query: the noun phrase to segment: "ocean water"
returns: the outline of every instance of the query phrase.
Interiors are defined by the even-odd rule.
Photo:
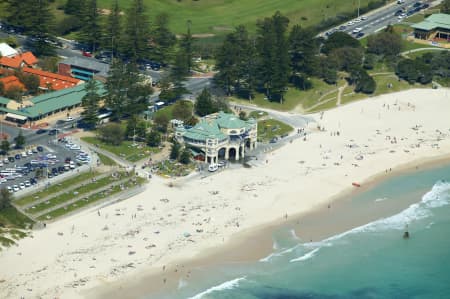
[[[417,197],[416,202],[397,214],[377,220],[319,242],[305,242],[299,239],[291,228],[283,227],[274,233],[274,250],[272,254],[256,262],[248,263],[234,263],[195,270],[195,278],[188,281],[180,281],[178,289],[167,293],[152,296],[147,298],[235,299],[288,299],[399,298],[423,298],[427,299],[450,298],[450,164],[439,167],[398,176],[381,183],[367,191],[351,198],[352,204],[361,205],[394,200],[411,200],[411,196]],[[407,226],[410,234],[409,240],[401,238]]]

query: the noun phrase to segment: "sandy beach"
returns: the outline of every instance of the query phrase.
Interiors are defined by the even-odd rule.
[[[210,176],[174,179],[152,178],[143,193],[113,205],[88,210],[49,225],[43,230],[33,231],[32,236],[19,241],[17,246],[0,251],[0,298],[101,298],[119,286],[138,280],[146,275],[157,275],[160,279],[161,287],[172,282],[166,272],[184,267],[184,261],[200,257],[215,249],[233,245],[237,237],[246,238],[255,230],[285,221],[297,221],[301,215],[329,206],[333,208],[335,200],[346,194],[366,188],[374,179],[389,176],[396,172],[441,159],[447,159],[450,155],[450,89],[416,89],[382,96],[350,104],[312,116],[316,120],[305,129],[306,134],[252,162],[252,168],[226,169]],[[270,251],[272,243],[262,240],[252,248],[246,248],[253,253],[259,249],[261,253]],[[361,187],[355,187],[351,183],[359,183]],[[313,237],[320,235],[310,232]]]

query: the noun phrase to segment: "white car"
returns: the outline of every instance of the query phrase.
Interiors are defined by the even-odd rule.
[[[24,183],[20,183],[19,185],[20,189],[25,189],[25,184]]]
[[[214,172],[218,170],[218,164],[211,164],[210,166],[209,164],[208,171],[210,172]]]
[[[31,185],[30,180],[29,182],[28,180],[24,182],[25,186],[26,187],[30,187]]]
[[[27,157],[27,153],[26,152],[22,152],[21,155],[23,157]]]
[[[32,156],[33,155],[33,151],[32,150],[28,150],[27,153],[28,156]]]
[[[66,118],[66,121],[73,121],[74,119],[74,118],[69,116],[69,117]]]
[[[72,150],[79,150],[82,148],[78,145],[75,144],[70,147],[68,147]]]
[[[7,186],[7,190],[11,193],[13,192],[13,190],[11,186]]]
[[[20,190],[18,186],[19,185],[14,185],[13,187],[13,191],[16,192],[18,192]]]
[[[349,26],[353,25],[355,23],[352,21],[350,21],[346,24]]]

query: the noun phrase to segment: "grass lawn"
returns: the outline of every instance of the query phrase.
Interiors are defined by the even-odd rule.
[[[186,0],[182,1],[174,0],[143,0],[149,16],[150,16],[153,22],[154,17],[163,12],[169,14],[169,25],[171,30],[178,34],[186,32],[187,25],[187,21],[191,19],[191,26],[193,34],[202,33],[206,33],[221,34],[230,30],[240,24],[249,25],[250,29],[254,29],[256,21],[265,17],[271,16],[278,10],[289,18],[293,24],[299,23],[303,26],[315,25],[322,21],[323,19],[341,14],[345,12],[355,11],[358,5],[358,1],[340,0],[285,0],[281,1],[265,0],[204,0],[196,1]],[[98,0],[98,7],[110,9],[114,0]],[[120,7],[125,10],[130,6],[131,0],[119,0]],[[361,6],[364,7],[369,3],[369,0],[361,0]],[[67,0],[56,0],[57,5],[65,3]]]
[[[326,83],[322,80],[318,78],[310,78],[313,85],[311,89],[304,91],[291,86],[289,88],[285,95],[284,100],[282,104],[278,102],[272,101],[265,99],[265,95],[260,93],[255,94],[255,98],[250,102],[247,100],[234,97],[230,97],[230,101],[235,101],[244,104],[254,104],[259,107],[277,110],[282,111],[288,111],[292,110],[301,104],[304,110],[317,103],[322,96],[328,97],[324,95],[338,88],[334,85],[330,85]]]
[[[48,200],[48,201],[40,203],[34,206],[27,209],[26,212],[28,213],[35,214],[46,210],[60,204],[64,203],[73,199],[74,198],[101,188],[106,186],[118,180],[118,179],[111,177],[113,176],[108,176],[103,178],[99,179],[94,182],[91,182],[77,188],[61,194]]]
[[[49,187],[35,193],[26,196],[21,198],[14,201],[16,204],[20,206],[32,203],[38,199],[43,198],[57,192],[68,189],[72,186],[82,182],[91,179],[99,174],[96,172],[85,172],[56,184],[54,184]]]
[[[104,191],[97,193],[91,195],[91,196],[81,199],[75,203],[69,205],[52,211],[37,218],[40,220],[44,220],[53,219],[59,217],[88,205],[116,194],[124,190],[118,185],[114,185],[109,191]],[[136,177],[135,182],[131,179],[124,183],[123,184],[124,189],[130,188],[143,183],[146,181],[144,178]]]
[[[90,143],[94,145],[98,145],[98,147],[104,150],[111,152],[117,156],[127,160],[131,162],[135,162],[141,160],[147,156],[151,153],[155,153],[159,151],[159,149],[146,146],[144,143],[136,142],[137,146],[133,146],[133,141],[124,141],[119,145],[113,145],[105,143],[96,137],[82,137],[81,139],[86,142]]]
[[[268,113],[264,111],[253,111],[248,114],[248,117],[256,119],[259,119],[260,118],[268,115]]]
[[[413,88],[430,88],[431,84],[424,85],[420,84],[416,84],[412,85],[407,82],[403,80],[399,81],[398,77],[394,74],[390,75],[386,75],[374,76],[373,77],[377,84],[377,87],[374,94],[375,96],[378,95],[389,93],[396,92]],[[393,85],[392,86],[391,88],[387,88],[389,83]]]
[[[269,119],[267,120],[263,120],[258,122],[258,138],[260,141],[264,141],[266,142],[270,141],[273,137],[279,137],[292,131],[293,129],[292,127],[284,123],[274,119]]]
[[[156,115],[162,115],[160,114],[166,115],[169,120],[174,119],[173,112],[174,105],[170,105],[165,107],[161,109],[160,109],[154,113],[154,117],[158,116]],[[192,107],[193,107],[193,103],[190,101],[186,101],[185,99],[184,103],[185,102]]]
[[[102,164],[108,166],[114,166],[118,164],[112,159],[107,156],[100,153],[97,153],[98,156]]]
[[[157,170],[158,175],[164,176],[166,177],[185,176],[189,174],[193,171],[195,167],[194,163],[187,164],[187,165],[177,162],[173,162],[169,160],[166,160],[159,163],[158,164],[158,172]]]
[[[14,227],[22,229],[24,229],[28,226],[32,225],[35,222],[29,218],[25,215],[21,213],[15,208],[11,206],[11,207],[1,210],[0,211],[0,227]]]

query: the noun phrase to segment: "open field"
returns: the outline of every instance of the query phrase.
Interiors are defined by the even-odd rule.
[[[51,198],[44,202],[35,205],[25,210],[28,213],[35,214],[46,210],[69,201],[77,197],[101,188],[106,186],[118,180],[116,178],[109,176],[95,180],[93,179],[90,183],[84,184],[77,188],[69,190],[68,191]]]
[[[30,195],[25,196],[14,201],[14,203],[20,206],[26,205],[31,203],[37,200],[37,199],[46,197],[50,195],[67,189],[74,185],[90,179],[94,177],[99,174],[96,172],[85,172],[78,175],[72,178],[68,179],[56,184],[52,185],[49,187],[37,192]]]
[[[274,119],[266,119],[268,120],[263,120],[258,122],[258,140],[267,142],[271,140],[272,138],[276,137],[280,137],[292,131],[293,129],[292,127],[284,123]]]
[[[103,165],[110,166],[116,166],[117,164],[114,160],[108,157],[107,156],[100,153],[97,153],[98,157],[99,157],[100,161]]]
[[[303,26],[315,25],[324,19],[348,12],[355,11],[359,2],[344,0],[285,0],[281,1],[265,0],[248,0],[244,1],[234,0],[202,0],[198,1],[156,0],[143,0],[149,15],[152,19],[157,15],[165,11],[169,16],[171,30],[178,34],[186,32],[188,19],[191,21],[191,27],[194,34],[208,33],[221,34],[228,32],[238,25],[242,24],[249,25],[249,29],[254,28],[257,20],[274,14],[278,10],[288,17],[294,23],[299,23]],[[110,9],[112,5],[113,0],[98,0],[98,7]],[[119,5],[124,10],[129,7],[131,1],[127,0],[119,0]],[[361,0],[361,6],[364,7],[369,3],[369,0]],[[57,5],[63,4],[67,0],[57,0]]]
[[[147,146],[143,143],[136,142],[136,145],[133,145],[133,141],[124,141],[119,145],[117,146],[105,143],[96,137],[82,137],[81,139],[86,142],[91,144],[96,145],[100,148],[110,152],[115,155],[131,162],[135,162],[140,160],[144,158],[151,153],[159,152],[159,148],[152,148]]]
[[[131,178],[121,184],[113,185],[107,190],[92,194],[79,200],[76,202],[54,210],[38,217],[39,220],[44,220],[57,218],[74,211],[82,208],[100,200],[110,197],[119,193],[120,192],[133,187],[141,184],[145,182],[145,179],[140,177]]]

